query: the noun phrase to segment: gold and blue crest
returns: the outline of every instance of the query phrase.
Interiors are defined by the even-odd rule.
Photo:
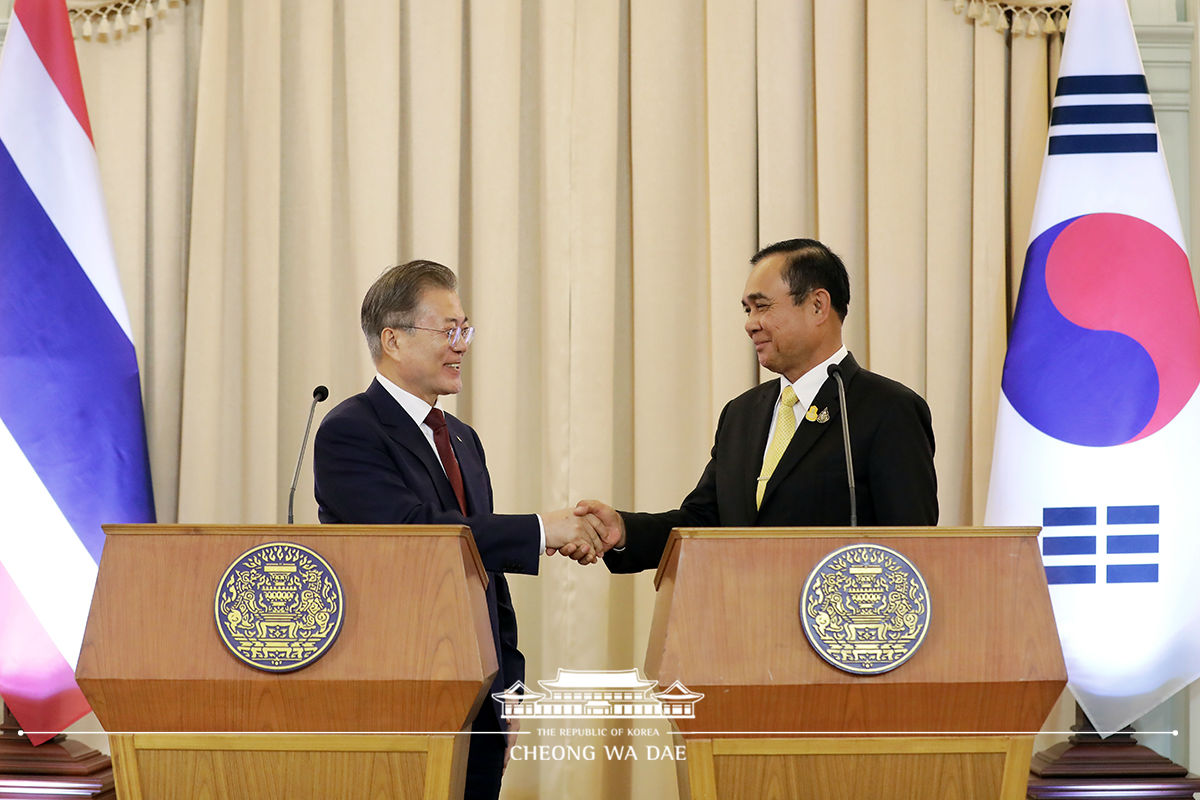
[[[238,660],[259,669],[274,672],[288,672],[308,666],[327,652],[340,632],[344,617],[343,591],[336,573],[320,555],[305,546],[284,542],[273,542],[258,546],[244,553],[228,567],[218,586],[215,598],[215,620],[222,641]]]
[[[805,582],[800,603],[800,616],[806,638],[820,656],[837,668],[856,674],[878,674],[894,669],[912,657],[925,638],[930,622],[930,600],[924,578],[912,563],[896,550],[876,544],[857,544],[841,548],[829,554],[814,568]]]

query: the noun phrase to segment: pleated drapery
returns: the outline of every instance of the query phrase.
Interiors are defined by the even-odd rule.
[[[757,0],[304,0],[190,0],[133,37],[78,43],[118,257],[142,363],[157,503],[162,521],[241,523],[280,522],[313,386],[325,383],[332,395],[318,413],[367,386],[373,371],[356,319],[364,289],[389,264],[417,257],[442,261],[460,273],[464,306],[479,331],[464,368],[465,391],[445,405],[480,431],[500,511],[550,510],[592,496],[643,511],[674,507],[700,476],[722,405],[760,379],[739,306],[749,258],[758,246],[792,236],[816,236],[844,257],[853,279],[846,342],[860,362],[926,395],[934,415],[942,524],[981,523],[1007,328],[1041,164],[1058,36],[1007,36],[943,0]],[[595,669],[641,667],[654,597],[650,575],[618,576],[545,558],[540,577],[512,579],[531,686],[563,667]],[[506,784],[507,798],[566,797],[674,796],[673,764],[604,760],[513,763]],[[304,469],[296,519],[315,522],[310,469]]]

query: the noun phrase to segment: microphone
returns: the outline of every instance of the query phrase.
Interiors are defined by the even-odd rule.
[[[840,365],[835,363],[829,365],[827,372],[837,382],[841,416],[845,457],[850,497],[850,527],[857,527],[857,513],[855,485],[849,430],[849,426],[844,385]]]
[[[316,404],[327,399],[329,391],[325,385],[318,385],[313,391],[313,398],[302,442],[295,472],[289,493],[287,522],[290,526],[294,521],[293,517],[294,497],[297,487],[300,470],[315,410]]]

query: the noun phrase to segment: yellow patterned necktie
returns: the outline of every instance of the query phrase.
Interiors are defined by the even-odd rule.
[[[764,457],[761,471],[757,481],[756,508],[760,508],[767,484],[794,434],[796,427],[796,419],[794,409],[798,399],[793,389],[790,385],[783,388],[773,436]]]

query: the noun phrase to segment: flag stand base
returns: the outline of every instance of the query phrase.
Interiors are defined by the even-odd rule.
[[[1101,738],[1090,721],[1077,704],[1075,732],[1068,741],[1033,756],[1027,797],[1031,800],[1061,800],[1098,797],[1153,798],[1157,800],[1193,800],[1195,793],[1200,791],[1200,778],[1151,749],[1137,743],[1129,726],[1105,739]]]
[[[87,797],[96,800],[115,800],[114,778],[110,758],[79,742],[69,740],[62,734],[36,747],[24,736],[19,733],[20,726],[6,707],[3,722],[0,726],[0,798],[36,798],[40,800]]]

